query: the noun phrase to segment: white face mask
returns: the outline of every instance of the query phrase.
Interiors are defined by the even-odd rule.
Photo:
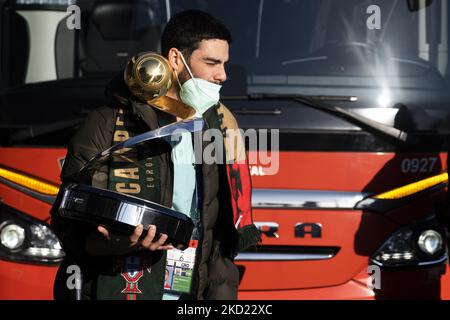
[[[181,57],[186,68],[191,78],[181,85],[177,75],[177,79],[180,85],[180,90],[179,94],[182,101],[188,105],[193,107],[198,113],[202,114],[212,106],[218,103],[220,96],[220,90],[222,86],[205,80],[200,78],[194,78],[194,77],[184,57],[180,52]]]

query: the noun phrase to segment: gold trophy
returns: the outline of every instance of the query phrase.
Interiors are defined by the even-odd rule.
[[[142,52],[131,58],[124,71],[124,81],[133,95],[140,100],[158,109],[183,119],[192,118],[195,114],[195,109],[177,100],[165,96],[173,84],[175,75],[169,64],[168,60],[159,54],[152,52]]]

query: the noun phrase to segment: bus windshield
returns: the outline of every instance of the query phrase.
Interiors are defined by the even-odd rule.
[[[2,62],[4,87],[11,88],[36,83],[72,79],[85,79],[99,76],[109,78],[121,70],[132,55],[142,51],[160,51],[160,34],[171,15],[186,9],[198,9],[210,12],[231,29],[233,40],[230,49],[230,59],[227,83],[224,87],[223,95],[270,94],[298,94],[315,96],[356,97],[351,102],[343,105],[348,108],[399,108],[404,105],[410,110],[418,110],[419,119],[413,130],[449,132],[450,78],[448,46],[449,36],[449,0],[226,0],[147,0],[128,2],[102,1],[93,7],[90,1],[60,0],[16,0],[10,5],[9,30],[2,31],[8,41],[8,48]],[[80,5],[82,18],[80,30],[68,30],[66,26],[67,6],[73,4]],[[235,93],[226,88],[237,88]]]

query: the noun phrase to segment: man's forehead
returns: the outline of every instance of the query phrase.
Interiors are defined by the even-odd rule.
[[[216,62],[227,62],[229,58],[229,45],[227,41],[220,39],[209,39],[200,41],[198,48],[192,53],[198,55],[201,59],[212,60],[216,60]]]

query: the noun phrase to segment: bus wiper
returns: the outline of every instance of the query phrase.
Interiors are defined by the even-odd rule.
[[[81,124],[86,119],[83,117],[74,119],[61,121],[47,124],[34,125],[0,125],[0,129],[15,129],[15,131],[11,134],[10,138],[10,142],[13,143],[23,141],[28,139],[33,138],[65,129]]]
[[[345,120],[367,131],[372,131],[381,134],[390,138],[397,142],[404,144],[413,145],[417,143],[418,141],[417,137],[395,128],[373,120],[341,107],[323,102],[326,101],[357,101],[357,98],[352,96],[346,97],[336,97],[332,96],[329,100],[326,96],[318,96],[320,97],[301,95],[266,94],[249,94],[246,98],[250,100],[288,100],[297,102],[312,108],[317,109]]]

